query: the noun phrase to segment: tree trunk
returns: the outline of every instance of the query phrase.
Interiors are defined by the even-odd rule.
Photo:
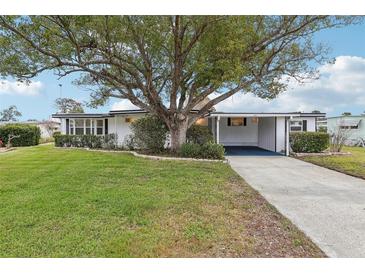
[[[184,121],[180,123],[175,127],[170,129],[171,143],[171,149],[173,152],[177,152],[180,149],[181,145],[185,143],[186,141],[186,136],[188,124],[187,121]]]

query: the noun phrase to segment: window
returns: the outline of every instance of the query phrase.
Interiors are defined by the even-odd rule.
[[[69,134],[74,135],[74,129],[75,123],[74,125],[74,120],[70,120],[69,123]]]
[[[75,122],[75,134],[78,135],[83,135],[84,133],[84,120],[82,119],[76,119]]]
[[[358,126],[340,126],[341,129],[358,129]]]
[[[290,123],[290,131],[303,131],[303,121],[301,120],[291,120]]]
[[[291,120],[290,123],[290,131],[295,131],[300,132],[302,131],[306,132],[307,130],[307,120]]]
[[[227,120],[227,126],[246,126],[247,124],[247,119],[243,117],[229,117]]]
[[[96,123],[96,129],[97,127],[96,131],[97,135],[103,135],[103,120],[97,120]]]
[[[86,130],[85,134],[89,135],[92,134],[93,129],[92,124],[92,120],[88,119],[86,119],[85,122],[85,130]]]

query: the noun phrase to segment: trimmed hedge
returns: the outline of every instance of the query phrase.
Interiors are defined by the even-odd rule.
[[[97,135],[62,135],[59,134],[55,135],[54,134],[55,144],[56,147],[76,147],[89,148],[96,149],[94,148],[115,149],[117,146],[117,141],[116,134],[110,134],[101,136]]]
[[[183,157],[192,158],[213,159],[224,159],[224,153],[225,151],[223,146],[219,144],[211,143],[206,143],[202,145],[194,143],[186,143],[181,146],[180,151],[180,155]]]
[[[186,137],[188,143],[204,144],[209,142],[213,142],[213,136],[211,130],[206,126],[196,125],[192,125],[187,131]]]
[[[133,135],[128,141],[134,142],[124,145],[132,147],[139,149],[154,152],[160,152],[164,150],[165,145],[167,137],[168,130],[165,124],[158,116],[148,115],[132,122],[130,127]]]
[[[32,125],[20,124],[7,124],[9,125],[0,126],[0,139],[4,142],[2,143],[7,144],[8,140],[8,137],[11,133],[11,135],[20,136],[16,138],[15,138],[11,141],[11,145],[15,147],[25,146],[29,146],[38,145],[39,143],[40,138],[41,134],[40,129],[36,126]]]
[[[318,153],[323,151],[329,147],[329,135],[328,133],[320,132],[291,132],[290,135],[290,139],[289,137],[291,147],[293,151],[293,152],[302,153],[300,152],[309,153]]]

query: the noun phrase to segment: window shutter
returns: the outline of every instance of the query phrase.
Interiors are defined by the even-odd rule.
[[[302,129],[303,131],[307,131],[307,120],[303,120],[302,123]]]
[[[231,119],[229,116],[227,119],[227,126],[231,126]]]
[[[244,126],[247,126],[247,118],[244,118],[243,123]]]
[[[69,119],[66,119],[66,133],[68,136],[69,132]]]
[[[108,119],[105,119],[105,134],[108,134]]]

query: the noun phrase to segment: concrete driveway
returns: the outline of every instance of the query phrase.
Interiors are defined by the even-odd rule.
[[[365,180],[359,179],[292,158],[280,156],[227,156],[230,164],[235,171],[239,174],[254,188],[258,191],[274,206],[304,232],[330,257],[365,257]]]

